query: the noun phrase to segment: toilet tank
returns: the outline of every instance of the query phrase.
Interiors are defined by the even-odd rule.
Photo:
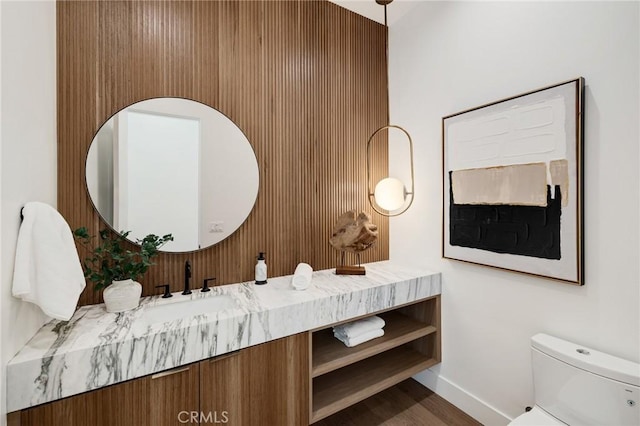
[[[610,426],[640,426],[640,364],[619,358],[544,334],[538,334],[532,337],[532,356],[535,398],[538,406],[563,422],[573,426],[581,425]]]

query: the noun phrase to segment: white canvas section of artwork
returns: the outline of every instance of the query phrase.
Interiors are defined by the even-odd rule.
[[[566,159],[565,100],[563,96],[557,94],[554,98],[514,105],[506,110],[452,123],[447,129],[448,141],[448,170],[461,170],[520,164],[544,162],[549,166],[550,161]],[[551,183],[549,173],[547,183]]]
[[[577,281],[577,191],[576,114],[576,100],[575,81],[447,118],[444,123],[444,135],[447,142],[444,161],[444,228],[449,229],[449,172],[454,170],[536,162],[547,162],[564,158],[568,160],[569,188],[568,206],[562,208],[561,225],[561,259],[555,260],[518,255],[497,253],[479,249],[450,245],[449,232],[444,232],[444,253],[446,257],[572,281]],[[553,122],[543,126],[532,126],[533,123],[543,124],[548,106],[554,110]],[[517,148],[505,148],[511,138]],[[451,147],[452,133],[455,147]]]

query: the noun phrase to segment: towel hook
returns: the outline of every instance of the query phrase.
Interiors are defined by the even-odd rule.
[[[24,217],[23,213],[24,207],[21,207],[20,212],[20,218],[22,222],[24,219]]]

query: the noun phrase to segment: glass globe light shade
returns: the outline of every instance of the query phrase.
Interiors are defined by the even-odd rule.
[[[398,210],[405,203],[406,193],[404,185],[401,181],[395,178],[387,177],[389,178],[382,179],[376,186],[374,192],[374,197],[377,204],[382,208],[388,211]]]

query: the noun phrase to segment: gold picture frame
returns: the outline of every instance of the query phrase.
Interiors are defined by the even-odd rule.
[[[442,119],[443,203],[442,257],[547,278],[577,285],[584,285],[583,173],[584,79],[580,77],[450,115]]]

